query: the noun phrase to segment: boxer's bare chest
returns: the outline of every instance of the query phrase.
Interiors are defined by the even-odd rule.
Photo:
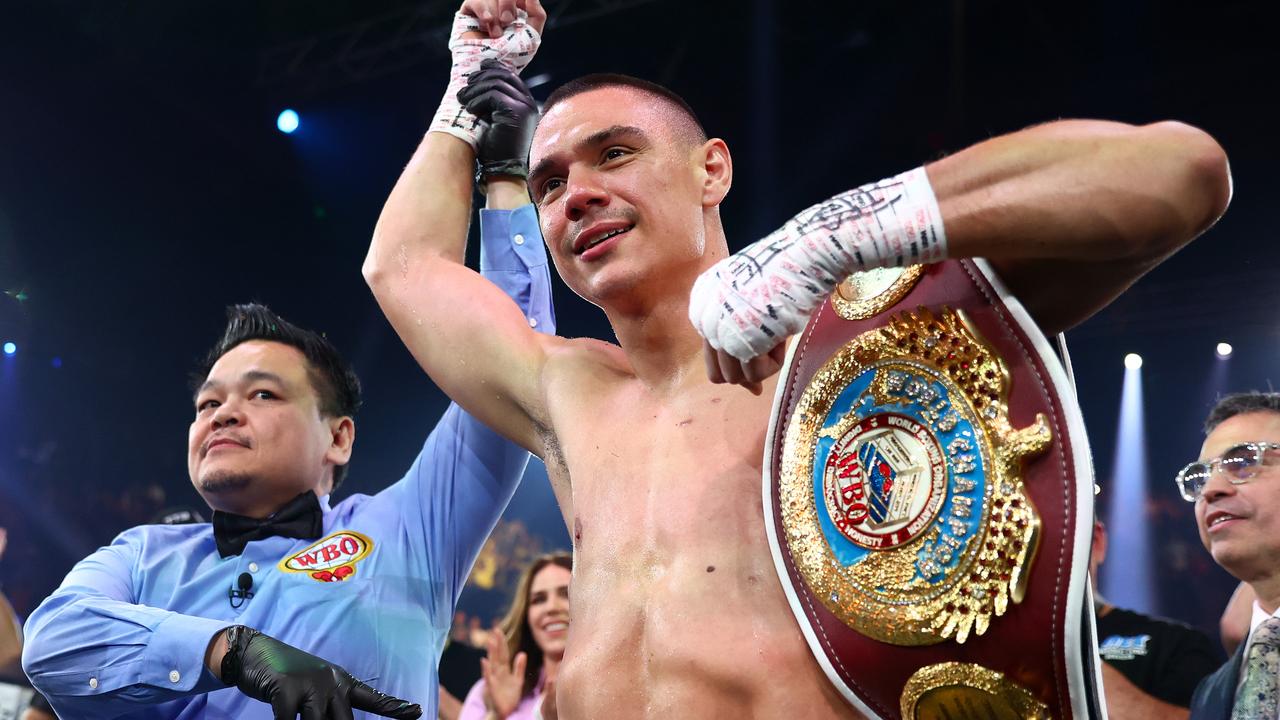
[[[561,494],[572,498],[570,526],[578,552],[590,555],[592,538],[609,545],[625,544],[634,554],[653,554],[652,562],[671,560],[670,554],[701,543],[741,542],[743,530],[763,529],[759,520],[760,466],[771,401],[771,388],[758,397],[737,386],[714,385],[704,380],[687,383],[680,391],[656,395],[632,377],[615,376],[598,379],[571,401],[553,404],[554,448],[547,454],[549,471]]]
[[[748,716],[774,702],[771,681],[785,675],[789,682],[784,694],[820,698],[822,708],[833,709],[827,684],[810,656],[778,584],[763,525],[760,473],[774,382],[758,397],[739,387],[696,382],[676,393],[655,397],[631,378],[611,378],[552,407],[558,446],[547,454],[549,473],[573,508],[565,515],[576,545],[569,646],[562,671],[561,694],[569,718],[603,717],[618,712],[618,701],[635,702],[635,717],[672,717],[696,707],[707,712],[688,716]]]

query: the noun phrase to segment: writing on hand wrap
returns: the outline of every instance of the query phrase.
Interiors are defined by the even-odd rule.
[[[770,235],[717,263],[697,279],[691,296],[690,320],[712,346],[745,361],[769,351],[781,340],[805,327],[811,312],[850,273],[881,267],[898,267],[939,261],[946,258],[946,243],[938,205],[923,167],[887,179],[849,190],[802,211]]]

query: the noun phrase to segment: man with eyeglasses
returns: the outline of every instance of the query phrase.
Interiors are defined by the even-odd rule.
[[[1223,397],[1211,411],[1206,422],[1207,435],[1198,460],[1184,467],[1175,479],[1183,498],[1195,504],[1195,516],[1200,538],[1217,563],[1253,590],[1256,595],[1248,638],[1224,666],[1201,682],[1192,699],[1191,720],[1277,720],[1280,716],[1277,685],[1280,680],[1280,562],[1280,393],[1251,392]]]

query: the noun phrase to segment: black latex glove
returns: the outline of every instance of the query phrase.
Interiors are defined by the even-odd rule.
[[[458,98],[468,111],[490,124],[480,140],[477,149],[477,157],[480,168],[479,175],[482,180],[493,175],[504,175],[525,178],[528,174],[528,155],[533,135],[539,116],[536,102],[519,76],[495,60],[485,60],[480,70],[472,74],[466,87],[459,91]]]
[[[383,694],[353,677],[342,668],[245,626],[234,626],[227,630],[227,651],[221,666],[221,678],[224,683],[235,686],[250,697],[271,704],[275,720],[294,720],[300,712],[303,720],[353,720],[353,709],[371,712],[386,717],[407,720],[416,720],[422,713],[420,706]]]

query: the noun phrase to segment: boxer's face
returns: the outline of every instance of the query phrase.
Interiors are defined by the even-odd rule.
[[[307,362],[301,351],[279,342],[249,341],[236,346],[217,360],[195,398],[195,417],[189,428],[188,467],[193,484],[212,508],[257,516],[268,514],[298,494],[311,489],[322,490],[321,485],[331,474],[332,465],[345,463],[350,457],[351,418],[324,418],[319,410],[319,399],[307,374]]]
[[[561,276],[575,292],[594,303],[607,305],[640,288],[659,291],[662,283],[691,283],[696,271],[679,272],[679,268],[700,265],[705,251],[704,211],[707,206],[698,146],[679,134],[681,127],[671,109],[646,94],[630,88],[608,87],[581,93],[555,105],[540,122],[530,150],[530,191],[538,208],[543,236]]]
[[[1249,581],[1262,576],[1280,574],[1280,467],[1263,465],[1247,482],[1236,485],[1229,483],[1221,471],[1212,474],[1195,505],[1195,515],[1201,540],[1219,565],[1239,579]],[[1202,461],[1220,457],[1224,451],[1247,442],[1280,442],[1280,413],[1262,411],[1237,415],[1221,423],[1207,437],[1199,457]]]
[[[569,629],[569,586],[572,572],[554,563],[548,563],[535,574],[531,581],[528,608],[528,623],[534,640],[544,654],[558,659],[563,657]]]

